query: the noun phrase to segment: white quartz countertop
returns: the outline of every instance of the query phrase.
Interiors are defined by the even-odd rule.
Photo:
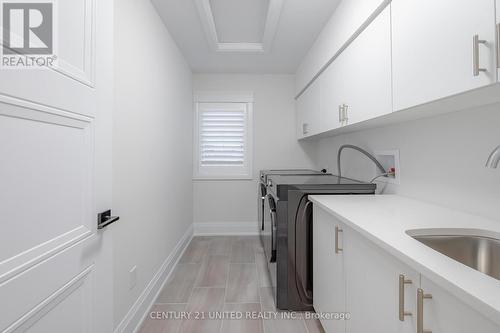
[[[342,222],[379,246],[461,300],[500,325],[500,281],[486,275],[464,265],[436,251],[412,238],[406,232],[417,229],[433,229],[422,234],[439,234],[439,229],[448,229],[445,234],[472,234],[478,236],[486,236],[500,239],[500,221],[492,220],[431,204],[396,195],[360,196],[338,196],[321,195],[309,197],[314,204],[330,213]],[[465,233],[462,229],[468,229]]]

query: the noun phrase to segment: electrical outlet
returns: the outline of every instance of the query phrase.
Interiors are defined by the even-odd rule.
[[[129,274],[129,290],[130,290],[134,289],[137,283],[137,266],[134,266],[130,269]]]

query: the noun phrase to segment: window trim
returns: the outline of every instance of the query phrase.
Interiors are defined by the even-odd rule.
[[[237,91],[199,91],[194,94],[194,118],[193,161],[193,180],[242,180],[253,180],[253,160],[254,156],[253,151],[253,111],[254,97],[253,92]],[[245,158],[247,161],[246,173],[242,174],[200,174],[200,156],[199,133],[200,127],[199,120],[199,103],[237,103],[246,104],[247,112],[247,121],[246,130],[247,134],[245,143],[247,147]]]

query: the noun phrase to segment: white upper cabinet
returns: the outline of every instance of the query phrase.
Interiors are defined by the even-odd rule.
[[[352,42],[336,61],[335,67],[339,69],[337,73],[337,79],[338,85],[333,89],[340,89],[340,103],[345,105],[345,115],[343,125],[354,124],[392,112],[391,69],[391,18],[390,5]],[[322,94],[326,93],[323,88]]]
[[[349,1],[343,0],[301,65],[296,76],[297,86],[302,93],[297,100],[299,139],[320,134],[328,135],[378,126],[390,123],[432,116],[467,108],[500,102],[500,85],[492,85],[500,80],[500,0],[453,1],[409,0],[374,1],[369,4],[362,0]],[[307,89],[302,90],[315,75],[319,75]],[[409,109],[402,117],[391,113]],[[354,124],[358,124],[344,129],[339,128]],[[383,116],[376,121],[368,121]]]
[[[452,0],[393,0],[392,5],[393,73],[394,99],[394,107],[396,111],[488,85],[496,81],[495,46],[495,2],[491,0],[460,1]],[[473,43],[473,36],[477,36],[479,42]]]
[[[392,112],[391,71],[391,47],[390,6],[386,8],[347,48],[297,100],[298,138],[302,138],[321,133],[327,132],[349,124],[353,124]]]
[[[321,114],[320,116],[320,86],[319,81],[315,81],[296,102],[297,128],[297,136],[299,139],[320,133]]]
[[[498,75],[497,76],[498,81],[500,82],[500,0],[496,0],[496,24],[497,44],[496,52],[497,60],[496,58],[497,71]]]
[[[342,120],[340,112],[340,106],[344,103],[342,96],[345,96],[347,88],[344,81],[349,79],[343,76],[343,69],[338,62],[333,62],[325,71],[318,80],[321,88],[320,104],[321,124],[321,131],[324,132],[340,127],[342,124]]]
[[[297,70],[296,77],[296,88],[298,93],[303,89],[328,61],[334,57],[355,34],[359,29],[363,27],[373,14],[379,11],[381,7],[386,6],[391,0],[342,0],[311,48]]]

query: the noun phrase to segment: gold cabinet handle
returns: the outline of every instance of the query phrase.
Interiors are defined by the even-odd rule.
[[[405,320],[405,316],[410,316],[413,314],[410,312],[405,311],[405,285],[408,284],[412,284],[412,280],[408,279],[407,280],[403,274],[399,275],[399,318],[400,322]]]
[[[343,249],[339,247],[339,233],[341,233],[344,231],[338,226],[336,226],[335,229],[335,253],[338,254],[343,251]]]
[[[487,44],[487,40],[480,40],[478,35],[474,35],[473,38],[473,75],[475,76],[479,76],[480,72],[486,72],[487,70],[483,68],[480,67],[480,56],[479,45],[482,44]]]
[[[427,299],[432,299],[432,295],[430,294],[425,294],[423,290],[419,288],[417,291],[417,333],[432,333],[432,331],[426,330],[424,330],[424,319],[423,315],[424,307],[424,300]]]

